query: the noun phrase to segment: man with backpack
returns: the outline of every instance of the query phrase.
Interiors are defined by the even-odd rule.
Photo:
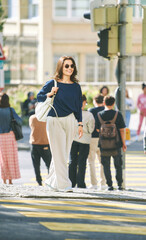
[[[108,190],[114,190],[112,183],[112,179],[110,167],[110,160],[112,156],[114,160],[114,164],[116,171],[116,178],[118,186],[118,190],[122,190],[122,184],[123,180],[122,175],[122,163],[121,146],[124,152],[126,151],[125,136],[125,129],[124,129],[126,126],[122,115],[119,111],[115,111],[114,109],[115,99],[113,96],[105,96],[104,101],[105,108],[103,111],[99,112],[97,117],[96,126],[97,131],[99,131],[99,145],[101,153],[101,162],[103,166],[106,179],[106,182],[108,186]]]

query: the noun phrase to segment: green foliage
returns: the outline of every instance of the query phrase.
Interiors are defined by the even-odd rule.
[[[4,9],[2,8],[2,4],[1,0],[0,1],[0,32],[4,31],[3,30],[4,25],[7,17],[4,12]]]
[[[83,89],[83,94],[85,94],[87,99],[87,104],[85,108],[86,111],[88,109],[94,107],[93,102],[94,97],[99,93],[99,89],[98,89],[95,87],[88,87]]]
[[[21,102],[22,103],[27,99],[27,95],[30,91],[34,92],[35,98],[37,94],[41,88],[42,87],[36,86],[38,87],[34,86],[29,86],[19,85],[18,87],[14,86],[7,85],[6,87],[5,85],[5,90],[4,90],[8,95],[10,100],[9,100],[11,107],[13,107],[18,115],[21,116],[23,121],[23,125],[28,125],[28,117],[24,117],[24,116],[22,117],[21,106]]]
[[[29,86],[19,85],[18,87],[8,86],[5,87],[5,91],[8,95],[10,99],[10,103],[13,108],[14,108],[17,113],[17,114],[21,116],[21,103],[25,100],[27,99],[27,95],[29,91],[30,91],[34,92],[35,96],[35,98],[37,94],[40,88],[41,87]]]

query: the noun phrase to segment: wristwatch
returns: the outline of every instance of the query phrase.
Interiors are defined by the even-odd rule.
[[[83,124],[79,124],[77,125],[83,127]]]

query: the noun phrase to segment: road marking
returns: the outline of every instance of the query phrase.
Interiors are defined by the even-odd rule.
[[[70,223],[65,223],[47,222],[40,222],[40,224],[41,224],[50,230],[55,231],[64,231],[71,232],[69,231],[80,232],[100,232],[117,233],[127,234],[142,235],[146,235],[146,229],[144,225],[144,227],[128,226],[121,226],[107,225],[89,224]]]
[[[80,211],[100,212],[119,212],[124,213],[123,209],[119,206],[120,209],[115,209],[111,208],[111,210],[109,207],[111,206],[107,205],[108,208],[103,208],[101,207],[104,205],[98,205],[98,208],[85,206],[84,207],[80,206],[58,206],[38,205],[24,205],[6,204],[2,204],[0,205],[6,208],[17,209],[36,209],[53,210],[63,210]],[[133,214],[146,215],[146,211],[142,210],[141,212],[140,210],[136,212],[136,210],[129,210],[125,210],[125,213],[129,214]],[[67,202],[66,204],[68,204]],[[100,206],[101,208],[99,208]],[[127,208],[129,209],[129,207]]]
[[[54,213],[46,212],[17,212],[27,217],[47,218],[54,218],[73,219],[82,219],[93,220],[108,221],[125,222],[139,222],[144,223],[146,222],[146,218],[139,217],[135,217],[119,216],[115,215],[117,216],[103,215],[90,214],[72,213],[68,213],[64,212],[59,213],[53,212]]]
[[[93,208],[86,207],[82,208],[84,207],[76,207],[72,206],[68,207],[69,206],[64,206],[64,209],[62,209],[62,206],[51,206],[46,210],[59,210],[64,211],[62,210],[78,211],[91,212],[102,213],[106,212],[107,213],[118,213],[132,215],[142,215],[146,216],[146,211],[132,210],[117,209],[113,208],[105,208],[101,207],[95,208],[91,207]],[[40,209],[42,209],[41,206]],[[26,209],[25,207],[24,209]]]
[[[0,202],[23,203],[33,203],[52,204],[53,206],[43,206],[46,207],[53,207],[55,205],[53,204],[70,205],[78,205],[85,206],[89,208],[89,204],[91,206],[100,207],[104,206],[105,207],[116,207],[121,209],[125,208],[130,210],[131,209],[146,210],[146,205],[142,204],[136,204],[124,202],[111,202],[107,201],[103,202],[103,200],[99,200],[98,202],[92,201],[91,203],[91,200],[87,200],[86,202],[80,201],[69,201],[71,200],[63,201],[58,200],[60,201],[51,200],[53,201],[45,200],[13,200],[9,200],[5,199],[7,200],[0,200]],[[29,207],[30,206],[28,205],[21,205],[5,204],[1,204],[6,207],[7,206],[8,208],[17,206],[18,207],[25,206]],[[82,208],[85,210],[85,209],[83,206]],[[37,205],[34,205],[35,208]],[[33,206],[32,204],[30,207]],[[93,209],[93,207],[90,208]],[[42,206],[44,205],[39,205]],[[58,207],[60,207],[59,205]]]
[[[128,224],[139,223],[146,223],[146,211],[143,211],[143,209],[146,209],[146,205],[142,204],[138,204],[119,202],[97,202],[89,200],[85,202],[79,201],[80,202],[72,201],[58,201],[50,200],[52,201],[42,200],[7,200],[1,199],[0,202],[8,202],[12,204],[1,204],[1,206],[14,209],[27,209],[27,211],[18,211],[18,213],[26,217],[39,218],[46,218],[55,219],[55,223],[53,222],[39,222],[40,224],[49,229],[55,231],[62,231],[99,232],[120,233],[127,234],[146,235],[146,230],[144,225],[138,225],[134,224],[134,226]],[[68,223],[69,220],[65,219],[81,219],[81,221],[88,220],[98,221],[107,221],[102,223],[104,225],[93,224],[87,223],[89,224]],[[107,225],[107,222],[112,222],[116,221],[116,226],[112,225]],[[62,219],[67,222],[60,223],[62,222],[57,222],[57,219]],[[89,211],[93,214],[83,213],[80,211]],[[121,222],[125,222],[124,226],[118,226]],[[28,203],[28,205],[20,204],[13,204],[17,202],[18,203]],[[118,213],[122,214],[126,214],[129,216],[120,215],[114,215]],[[101,214],[105,212],[110,214],[108,215]],[[33,205],[39,203],[43,205]],[[62,204],[56,206],[53,204]],[[130,210],[134,208],[139,210]],[[39,209],[43,210],[40,212],[37,210]],[[78,213],[74,213],[73,211],[78,211]],[[48,204],[52,204],[52,206],[48,206]],[[69,210],[73,212],[65,212]],[[49,213],[45,211],[50,210]],[[73,205],[79,205],[77,206],[71,206]],[[84,206],[78,206],[82,204]],[[92,213],[96,211],[96,214]],[[31,209],[31,212],[28,210]],[[100,215],[97,214],[100,212]],[[115,208],[118,207],[118,209]]]

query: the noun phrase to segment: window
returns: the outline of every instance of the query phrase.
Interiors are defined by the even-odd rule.
[[[128,57],[126,61],[126,81],[129,82],[129,81],[136,82],[143,82],[145,78],[145,61],[144,57],[140,56],[141,57],[133,56],[132,57]]]
[[[67,0],[56,0],[55,3],[55,16],[60,16],[58,17],[63,16],[67,16]]]
[[[126,81],[129,81],[127,82],[131,81],[131,69],[132,65],[131,60],[133,58],[129,57],[128,57],[126,61],[127,61],[126,64]]]
[[[62,17],[75,18],[82,17],[84,12],[88,10],[89,10],[89,0],[54,0],[54,7],[55,17]]]
[[[34,18],[38,17],[38,0],[29,0],[29,18]]]
[[[20,67],[21,80],[24,82],[28,80],[34,81],[35,80],[36,82],[37,76],[37,58],[38,60],[37,53],[37,42],[21,42],[21,44]]]
[[[135,0],[128,0],[128,3],[134,6],[131,6],[133,9],[133,15],[135,18],[135,6],[132,4],[135,4]],[[130,5],[128,6],[130,7]]]
[[[89,6],[89,1],[83,0],[72,0],[72,16],[75,17],[82,17],[84,12],[87,10],[88,10]]]
[[[103,82],[108,81],[107,77],[110,77],[105,73],[108,72],[109,72],[109,62],[103,58],[96,55],[87,55],[86,58],[86,82]]]
[[[136,58],[135,61],[135,81],[144,81],[144,58],[142,57],[134,57]]]
[[[146,0],[141,0],[141,5],[146,6]],[[140,12],[140,16],[144,15],[143,14],[143,11],[141,7]]]
[[[8,18],[17,18],[18,14],[18,0],[8,0]]]
[[[132,9],[133,7],[133,15],[135,18],[139,18],[142,17],[142,7],[139,5],[144,5],[142,6],[146,5],[146,0],[128,0],[128,3],[132,5],[133,3]]]

